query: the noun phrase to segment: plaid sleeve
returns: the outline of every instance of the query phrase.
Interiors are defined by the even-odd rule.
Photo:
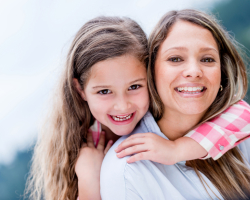
[[[186,134],[185,136],[193,139],[199,143],[208,153],[206,157],[200,159],[206,159],[211,157],[215,160],[221,157],[225,153],[232,148],[236,146],[242,142],[250,137],[250,106],[244,101],[242,100],[237,103],[233,105],[226,110],[217,117],[203,124]]]

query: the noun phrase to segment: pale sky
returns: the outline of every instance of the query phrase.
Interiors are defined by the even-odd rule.
[[[66,55],[68,47],[74,35],[83,24],[90,19],[99,15],[110,15],[127,16],[137,21],[148,34],[163,14],[170,10],[188,8],[197,8],[203,10],[207,10],[212,9],[215,3],[223,0],[128,0],[124,1],[112,0],[49,0],[0,0],[0,98],[0,164],[3,163],[7,164],[11,162],[18,151],[27,149],[34,142],[38,132],[39,123],[46,112],[48,98],[53,89]]]

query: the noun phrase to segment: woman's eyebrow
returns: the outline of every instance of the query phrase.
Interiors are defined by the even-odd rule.
[[[170,48],[165,50],[164,53],[165,53],[170,50],[178,50],[187,51],[189,50],[185,47],[172,47]]]
[[[215,51],[216,51],[217,54],[218,52],[215,48],[207,47],[203,47],[205,48],[201,48],[200,51],[201,52],[208,51],[212,51],[210,50]]]

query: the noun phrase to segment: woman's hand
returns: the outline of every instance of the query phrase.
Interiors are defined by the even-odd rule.
[[[129,137],[120,144],[115,150],[117,154],[117,157],[120,158],[130,155],[133,155],[126,162],[130,163],[141,160],[149,160],[160,163],[168,165],[171,165],[176,163],[178,159],[177,158],[176,145],[175,141],[170,141],[159,136],[153,133],[139,133],[133,135]]]
[[[105,146],[105,134],[103,131],[100,136],[99,142],[96,148],[95,148],[92,136],[92,132],[90,131],[89,130],[87,137],[87,143],[84,144],[80,151],[80,153],[76,163],[75,170],[76,174],[78,178],[78,184],[79,198],[80,200],[85,199],[83,200],[88,199],[97,200],[101,199],[100,192],[100,175],[101,165],[105,155],[108,151],[112,145],[114,143],[110,140],[108,143],[106,147]]]

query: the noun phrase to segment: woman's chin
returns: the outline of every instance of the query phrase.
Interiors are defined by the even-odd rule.
[[[190,103],[182,104],[182,105],[178,107],[179,112],[186,115],[196,115],[200,114],[204,115],[207,110],[209,106],[205,105],[207,104],[202,103],[188,102]]]

